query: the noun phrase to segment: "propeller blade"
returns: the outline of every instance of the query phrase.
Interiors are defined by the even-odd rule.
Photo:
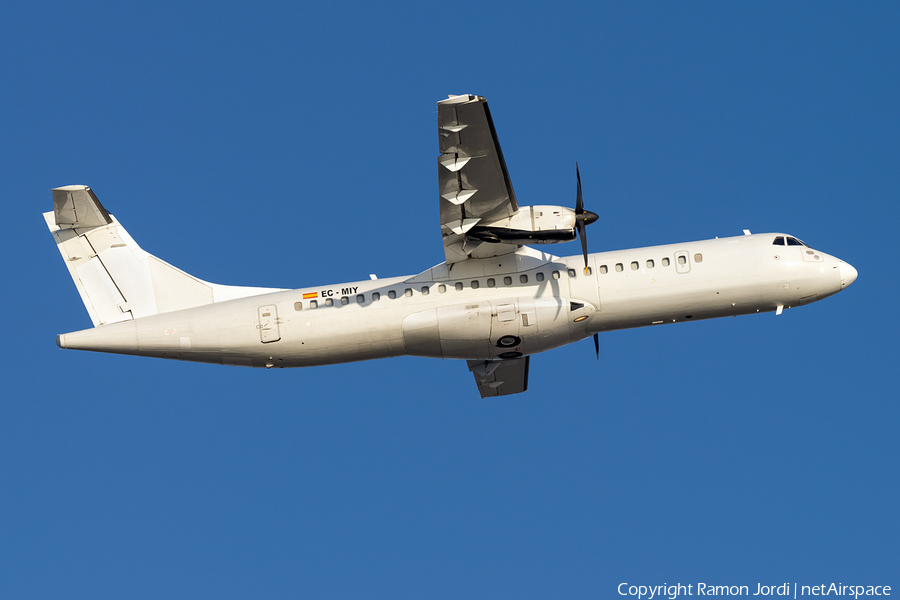
[[[581,181],[580,176],[580,169],[576,160],[576,169],[577,189],[575,215],[576,226],[576,230],[581,242],[585,265],[584,269],[586,275],[588,272],[588,265],[586,231],[585,227],[595,222],[599,219],[599,215],[593,212],[584,210],[584,206]]]
[[[587,246],[585,224],[586,217],[594,214],[589,212],[586,215],[584,209],[580,171],[577,161],[576,162],[576,175],[577,183],[576,206],[575,210],[576,218],[576,228],[578,236],[581,242],[585,265],[584,270],[586,275],[588,271]],[[588,222],[588,224],[597,218],[595,214],[593,220]]]
[[[576,226],[579,238],[580,238],[583,254],[585,267],[585,274],[587,274],[588,264],[588,258],[586,234],[585,224],[581,214],[576,217]]]
[[[576,207],[575,211],[576,215],[580,215],[584,213],[583,200],[582,193],[582,189],[579,168],[576,160],[576,168],[577,188]]]
[[[597,360],[599,360],[599,334],[595,333],[593,336],[594,343],[596,355]]]

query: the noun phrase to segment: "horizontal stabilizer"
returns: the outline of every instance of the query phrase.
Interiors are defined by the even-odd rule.
[[[56,224],[60,229],[73,228],[90,228],[107,225],[112,222],[111,218],[89,187],[80,184],[53,189],[54,215]]]

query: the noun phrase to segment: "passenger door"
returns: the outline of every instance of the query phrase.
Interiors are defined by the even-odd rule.
[[[258,308],[258,327],[260,334],[260,338],[262,343],[274,342],[280,340],[280,331],[277,316],[277,305],[267,305]]]

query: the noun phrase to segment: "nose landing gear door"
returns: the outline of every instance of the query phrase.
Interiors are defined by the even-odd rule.
[[[258,327],[260,334],[260,338],[262,343],[274,342],[280,340],[280,331],[277,316],[277,309],[276,305],[267,305],[258,308]]]

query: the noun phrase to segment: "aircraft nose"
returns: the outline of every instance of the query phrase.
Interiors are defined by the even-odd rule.
[[[841,285],[843,289],[849,286],[857,279],[858,271],[851,265],[843,261],[840,261],[839,269],[841,278]]]

